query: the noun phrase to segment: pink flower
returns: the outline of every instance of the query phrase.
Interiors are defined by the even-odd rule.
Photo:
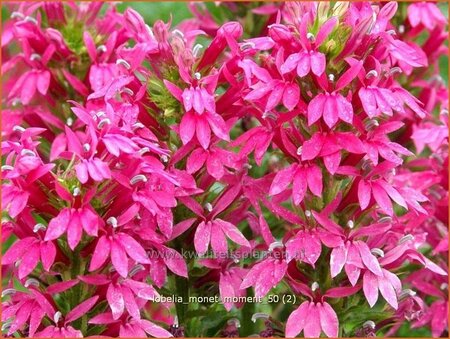
[[[422,2],[420,3],[415,3],[408,6],[408,19],[412,27],[415,27],[421,24],[427,28],[427,29],[432,30],[437,26],[444,26],[447,21],[445,17],[440,10],[437,5],[433,3]]]
[[[323,185],[322,182],[322,173],[320,167],[314,164],[302,166],[302,165],[293,164],[288,167],[278,172],[274,178],[271,186],[269,192],[270,195],[275,195],[285,191],[290,183],[293,182],[292,193],[293,202],[296,205],[300,204],[304,198],[308,187],[314,195],[319,196],[322,194]]]
[[[286,324],[286,337],[291,338],[295,337],[303,331],[306,338],[316,338],[320,336],[321,332],[324,332],[327,337],[338,337],[338,327],[339,325],[337,315],[331,306],[326,302],[320,302],[318,303],[305,301],[290,315]]]

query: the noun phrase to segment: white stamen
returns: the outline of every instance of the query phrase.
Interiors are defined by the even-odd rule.
[[[13,19],[17,18],[22,19],[24,19],[25,16],[22,13],[15,11],[11,13],[10,18]]]
[[[85,152],[89,152],[91,148],[90,145],[91,144],[86,143],[84,144],[83,145],[83,149]]]
[[[108,224],[114,228],[116,228],[118,226],[118,222],[116,218],[114,217],[109,217],[107,220],[107,224]]]
[[[124,93],[126,93],[131,96],[134,95],[134,92],[130,89],[126,87],[124,87],[121,92]]]
[[[69,127],[73,125],[73,120],[70,116],[68,119],[67,117],[66,123],[68,127],[69,125]]]
[[[73,189],[73,191],[72,195],[75,197],[79,196],[81,193],[81,192],[80,188],[76,187]]]
[[[365,126],[366,130],[371,130],[375,127],[378,127],[379,126],[379,122],[375,119],[370,119],[365,122]]]
[[[36,154],[32,151],[28,149],[22,149],[21,154],[23,156],[32,156],[36,157]]]
[[[17,125],[16,124],[13,128],[13,131],[18,132],[19,132],[23,133],[25,130],[26,129],[21,126]]]
[[[375,329],[376,325],[373,321],[369,320],[367,321],[363,324],[364,329],[365,328],[368,328]]]
[[[306,36],[309,41],[311,42],[315,42],[315,37],[313,33],[308,32]]]
[[[237,328],[240,328],[241,327],[240,322],[238,319],[234,318],[230,319],[227,322],[228,325],[233,325]]]
[[[12,288],[7,288],[2,291],[1,296],[2,298],[6,296],[15,294],[17,291],[16,289]]]
[[[19,98],[15,98],[11,101],[13,102],[11,103],[13,107],[17,107],[20,103],[21,105],[21,100]]]
[[[163,162],[166,163],[169,161],[169,157],[166,155],[161,155],[160,157]]]
[[[41,223],[36,223],[38,224],[34,225],[33,230],[34,233],[36,233],[41,230],[46,230],[46,226]]]
[[[135,176],[130,180],[130,184],[133,185],[140,182],[145,182],[143,183],[147,182],[147,179],[145,175],[141,174]]]
[[[443,290],[444,290],[448,288],[448,284],[447,283],[443,283],[440,285],[440,289]]]
[[[354,222],[351,220],[350,219],[347,223],[347,227],[349,227],[351,229],[355,228],[354,227]]]
[[[195,79],[200,80],[201,78],[201,74],[199,72],[195,72],[194,75]]]
[[[384,251],[378,248],[373,248],[372,250],[371,248],[371,253],[375,255],[378,255],[380,257],[384,257]]]
[[[378,72],[376,70],[372,70],[367,73],[365,78],[368,79],[369,79],[373,77],[378,77]]]
[[[335,75],[330,73],[328,76],[329,81],[334,82],[335,78]]]
[[[1,171],[7,171],[14,170],[14,167],[13,167],[9,165],[5,165],[1,166]]]
[[[395,29],[394,31],[393,29],[391,30],[386,31],[387,34],[392,35],[396,35]]]
[[[133,130],[140,129],[145,127],[142,123],[138,122],[134,123],[132,126]]]
[[[107,125],[111,124],[111,122],[109,118],[105,118],[103,119],[99,122],[99,123],[97,127],[100,129],[106,124],[109,124]]]
[[[34,53],[30,55],[30,61],[39,60],[41,60],[42,59],[40,55],[36,53]]]
[[[24,287],[28,288],[31,285],[38,287],[39,287],[39,281],[33,278],[30,278],[26,280],[24,284]]]
[[[116,65],[120,65],[124,66],[128,71],[131,67],[131,66],[126,60],[122,59],[117,59],[116,61]]]
[[[396,73],[401,73],[403,72],[400,67],[397,66],[392,68],[389,71],[389,75],[392,75]]]
[[[251,320],[252,320],[255,324],[256,320],[261,319],[269,319],[269,315],[264,313],[254,313],[252,316]]]
[[[310,210],[306,210],[305,212],[305,216],[308,218],[309,218],[313,215],[312,214]]]
[[[445,115],[449,115],[449,111],[446,109],[444,109],[440,111],[440,115],[445,116]]]
[[[142,264],[138,264],[136,265],[130,270],[129,275],[131,277],[135,275],[137,273],[145,269]]]
[[[184,35],[180,30],[176,29],[175,28],[172,32],[173,35],[177,35],[181,38],[184,39]]]
[[[172,326],[175,328],[178,328],[179,327],[179,323],[178,316],[175,316],[173,322]]]
[[[318,283],[319,282],[313,282],[311,286],[311,290],[314,292],[315,291],[320,287]]]
[[[97,51],[100,52],[105,53],[107,50],[106,46],[102,44],[103,45],[99,45],[97,48]]]
[[[380,223],[390,223],[392,222],[392,218],[388,216],[385,216],[381,218],[377,221]]]
[[[4,332],[9,330],[12,324],[13,319],[11,318],[9,319],[7,319],[1,327],[1,331]]]
[[[280,241],[276,241],[272,243],[269,246],[268,251],[270,252],[274,252],[272,251],[276,248],[283,248],[284,246],[282,242]]]
[[[213,209],[213,207],[211,203],[207,202],[204,206],[205,210],[208,210],[206,211],[211,212]]]
[[[29,22],[30,22],[37,25],[38,23],[38,22],[35,18],[28,16],[26,16],[24,20],[24,21]]]
[[[252,42],[245,42],[240,45],[240,49],[243,51],[247,50],[248,49],[255,49],[256,47],[256,45]]]
[[[301,146],[297,148],[296,154],[300,156],[302,153],[302,146]]]
[[[62,315],[60,311],[57,311],[54,315],[54,319],[53,319],[56,325],[58,323],[62,316]]]
[[[401,244],[411,241],[415,240],[414,239],[414,236],[410,234],[408,234],[404,236],[399,240],[399,242],[397,243]]]
[[[142,155],[150,151],[151,150],[147,147],[144,147],[139,150],[139,154]]]
[[[410,289],[406,289],[402,290],[399,296],[399,299],[401,299],[407,296],[415,296],[417,293],[414,291]]]
[[[399,25],[398,30],[400,34],[403,34],[405,31],[405,26],[403,25]]]
[[[196,44],[193,48],[192,53],[194,57],[197,57],[199,52],[203,47],[204,46],[200,44]]]

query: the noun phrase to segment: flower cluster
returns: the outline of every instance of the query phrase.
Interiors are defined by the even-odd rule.
[[[113,337],[246,336],[257,333],[261,336],[318,337],[397,335],[411,328],[426,327],[434,337],[448,334],[448,228],[448,93],[438,65],[446,54],[447,21],[435,3],[306,2],[224,3],[216,6],[214,15],[201,3],[188,4],[193,15],[176,26],[158,20],[150,27],[131,6],[120,12],[116,4],[99,2],[40,2],[9,5],[10,18],[4,24],[2,36],[3,73],[2,124],[2,231],[3,253],[2,332],[4,336],[47,337],[109,336]],[[220,295],[219,302],[190,303],[188,297]],[[270,301],[263,303],[245,301],[252,297]],[[166,302],[160,299],[171,295],[182,298]]]

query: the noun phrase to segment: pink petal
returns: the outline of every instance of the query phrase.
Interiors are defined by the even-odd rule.
[[[127,234],[123,233],[119,233],[118,235],[117,233],[117,238],[120,242],[122,246],[125,250],[129,257],[133,259],[137,262],[142,264],[146,264],[150,262],[149,261],[148,256],[146,252],[139,242]]]
[[[361,210],[363,210],[367,208],[369,204],[371,196],[371,188],[365,181],[361,179],[358,185],[358,198],[360,205]]]
[[[297,105],[299,101],[300,97],[300,91],[299,86],[295,83],[288,83],[285,87],[283,95],[283,105],[290,111],[292,111]]]
[[[266,112],[270,111],[276,107],[280,102],[282,99],[283,94],[284,90],[284,86],[280,83],[274,85],[270,95],[269,95],[265,109]]]
[[[319,311],[320,315],[320,324],[323,331],[328,337],[333,338],[337,338],[338,334],[339,322],[336,314],[332,307],[325,301],[322,305],[318,304]]]
[[[202,166],[206,160],[206,159],[208,155],[205,151],[199,148],[198,148],[191,153],[187,160],[186,169],[189,174],[191,174],[197,172]]]
[[[337,97],[339,96],[331,95],[326,97],[326,100],[324,106],[323,113],[323,117],[325,122],[330,129],[335,126],[339,118],[339,112],[340,106],[339,108]]]
[[[195,116],[191,113],[185,113],[182,118],[180,124],[180,137],[183,143],[183,144],[187,144],[193,137],[195,133],[196,125]]]
[[[216,255],[221,257],[228,252],[228,246],[226,238],[224,233],[220,227],[219,224],[218,226],[215,220],[212,224],[211,237],[211,245],[212,249],[215,254]]]
[[[145,332],[152,336],[156,338],[163,338],[174,337],[171,333],[159,326],[158,326],[147,320],[142,319],[136,322]]]
[[[200,255],[204,255],[206,252],[208,248],[209,242],[210,244],[211,230],[211,223],[202,221],[197,227],[194,238],[194,246],[196,250],[196,252]]]
[[[378,299],[378,281],[377,276],[375,276],[372,272],[368,271],[366,271],[363,277],[363,288],[364,294],[371,308],[372,307],[374,306]]]
[[[126,278],[128,274],[128,258],[125,250],[122,246],[122,245],[117,239],[113,239],[111,243],[111,260],[112,264],[116,270],[122,277]]]
[[[323,186],[322,179],[322,172],[319,166],[315,165],[314,165],[307,169],[307,180],[308,186],[312,193],[317,196],[321,198]]]
[[[334,248],[331,253],[330,258],[330,263],[331,277],[333,278],[337,276],[342,270],[346,261],[347,253],[347,248],[343,245],[340,246],[335,248]]]
[[[196,132],[197,138],[201,146],[205,149],[207,149],[210,143],[211,135],[211,131],[207,121],[204,116],[197,118],[196,125]]]
[[[280,70],[282,74],[285,74],[292,71],[293,70],[297,67],[299,59],[300,59],[300,54],[298,53],[293,53],[295,54],[291,54],[286,60],[282,66],[281,64]]]
[[[210,112],[212,113],[208,113],[207,118],[209,124],[213,132],[218,138],[226,141],[230,141],[228,129],[224,120],[219,114]]]
[[[137,304],[134,296],[130,289],[124,286],[122,286],[121,290],[124,302],[125,307],[127,310],[130,316],[135,319],[141,319],[139,307]]]
[[[86,300],[77,306],[75,307],[66,315],[65,320],[66,323],[69,323],[78,319],[84,315],[88,313],[98,300],[99,296],[98,295],[90,298]]]
[[[311,56],[306,52],[302,52],[299,59],[297,66],[297,73],[299,77],[303,77],[307,75],[310,71],[311,65]]]
[[[354,245],[357,247],[364,265],[372,272],[376,275],[378,276],[382,276],[382,273],[380,265],[378,261],[374,255],[371,252],[368,246],[365,242],[359,240],[354,242]]]
[[[372,190],[374,198],[377,203],[384,212],[390,216],[392,216],[394,212],[393,210],[392,203],[388,195],[384,189],[378,184],[373,182],[372,186]]]
[[[310,303],[308,301],[304,301],[298,308],[292,312],[288,318],[286,323],[286,327],[285,336],[288,338],[293,338],[300,334],[303,329],[305,325]]]
[[[116,320],[122,315],[125,307],[125,303],[122,292],[120,286],[115,286],[114,284],[110,284],[107,291],[106,296],[107,300],[112,312],[113,319]]]
[[[302,168],[297,170],[295,174],[293,179],[292,198],[295,205],[299,205],[300,203],[303,199],[306,193],[307,185],[307,181],[305,169]]]
[[[378,282],[378,286],[381,293],[381,294],[388,303],[390,305],[395,309],[398,309],[398,305],[397,296],[394,288],[391,284],[388,279],[387,279],[382,276],[377,276]]]
[[[334,153],[323,157],[324,163],[326,168],[330,174],[334,175],[338,169],[341,161],[341,152],[339,151]]]
[[[326,59],[324,54],[319,52],[313,52],[310,54],[310,58],[312,73],[313,73],[318,76],[321,76],[325,71],[326,63]]]
[[[319,311],[318,306],[311,302],[307,313],[307,317],[306,322],[304,328],[304,334],[305,338],[317,338],[320,336],[321,332],[320,315]]]
[[[103,237],[100,237],[96,246],[90,263],[89,271],[93,271],[96,270],[102,266],[110,254],[110,251],[111,247],[110,240],[105,236],[101,236]]]
[[[222,230],[228,238],[229,238],[234,242],[242,246],[243,246],[250,248],[252,247],[248,241],[238,229],[236,226],[230,223],[220,219],[215,219],[214,224],[218,225]]]
[[[165,254],[163,258],[164,262],[167,266],[169,270],[176,274],[176,275],[188,278],[188,273],[186,263],[183,257],[175,250],[171,248],[165,247]]]
[[[284,191],[292,180],[293,174],[295,167],[291,165],[292,166],[290,166],[279,171],[276,174],[269,190],[269,195],[275,195],[280,193]]]
[[[18,275],[19,279],[22,279],[32,272],[37,265],[40,257],[40,248],[39,243],[35,243],[29,247],[27,251],[27,254],[23,256],[21,260],[18,272]]]
[[[82,225],[77,211],[73,210],[72,213],[67,229],[67,237],[69,246],[72,251],[73,251],[80,241],[81,240],[82,232]]]
[[[325,95],[324,94],[320,94],[316,96],[315,96],[308,105],[307,111],[308,117],[308,126],[310,126],[320,119],[322,116],[327,99]]]
[[[345,98],[341,95],[337,95],[336,98],[337,102],[338,114],[340,119],[345,122],[352,124],[353,120],[353,108],[351,103]]]
[[[69,209],[65,208],[59,213],[57,217],[54,218],[49,222],[45,237],[45,241],[53,240],[58,238],[65,232],[67,228],[71,218],[71,214]]]
[[[41,242],[40,247],[40,254],[41,260],[44,270],[49,271],[55,260],[56,254],[56,248],[53,242],[49,241],[47,242]]]

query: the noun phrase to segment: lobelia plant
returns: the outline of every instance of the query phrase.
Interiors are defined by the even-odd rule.
[[[448,337],[448,92],[439,67],[446,55],[447,20],[435,3],[357,2],[304,2],[188,4],[193,16],[176,25],[157,20],[151,27],[127,3],[121,12],[116,4],[96,2],[41,2],[4,5],[11,17],[3,23],[2,46],[3,97],[2,102],[2,334],[6,337],[148,337],[257,336],[353,337],[418,335]]]

